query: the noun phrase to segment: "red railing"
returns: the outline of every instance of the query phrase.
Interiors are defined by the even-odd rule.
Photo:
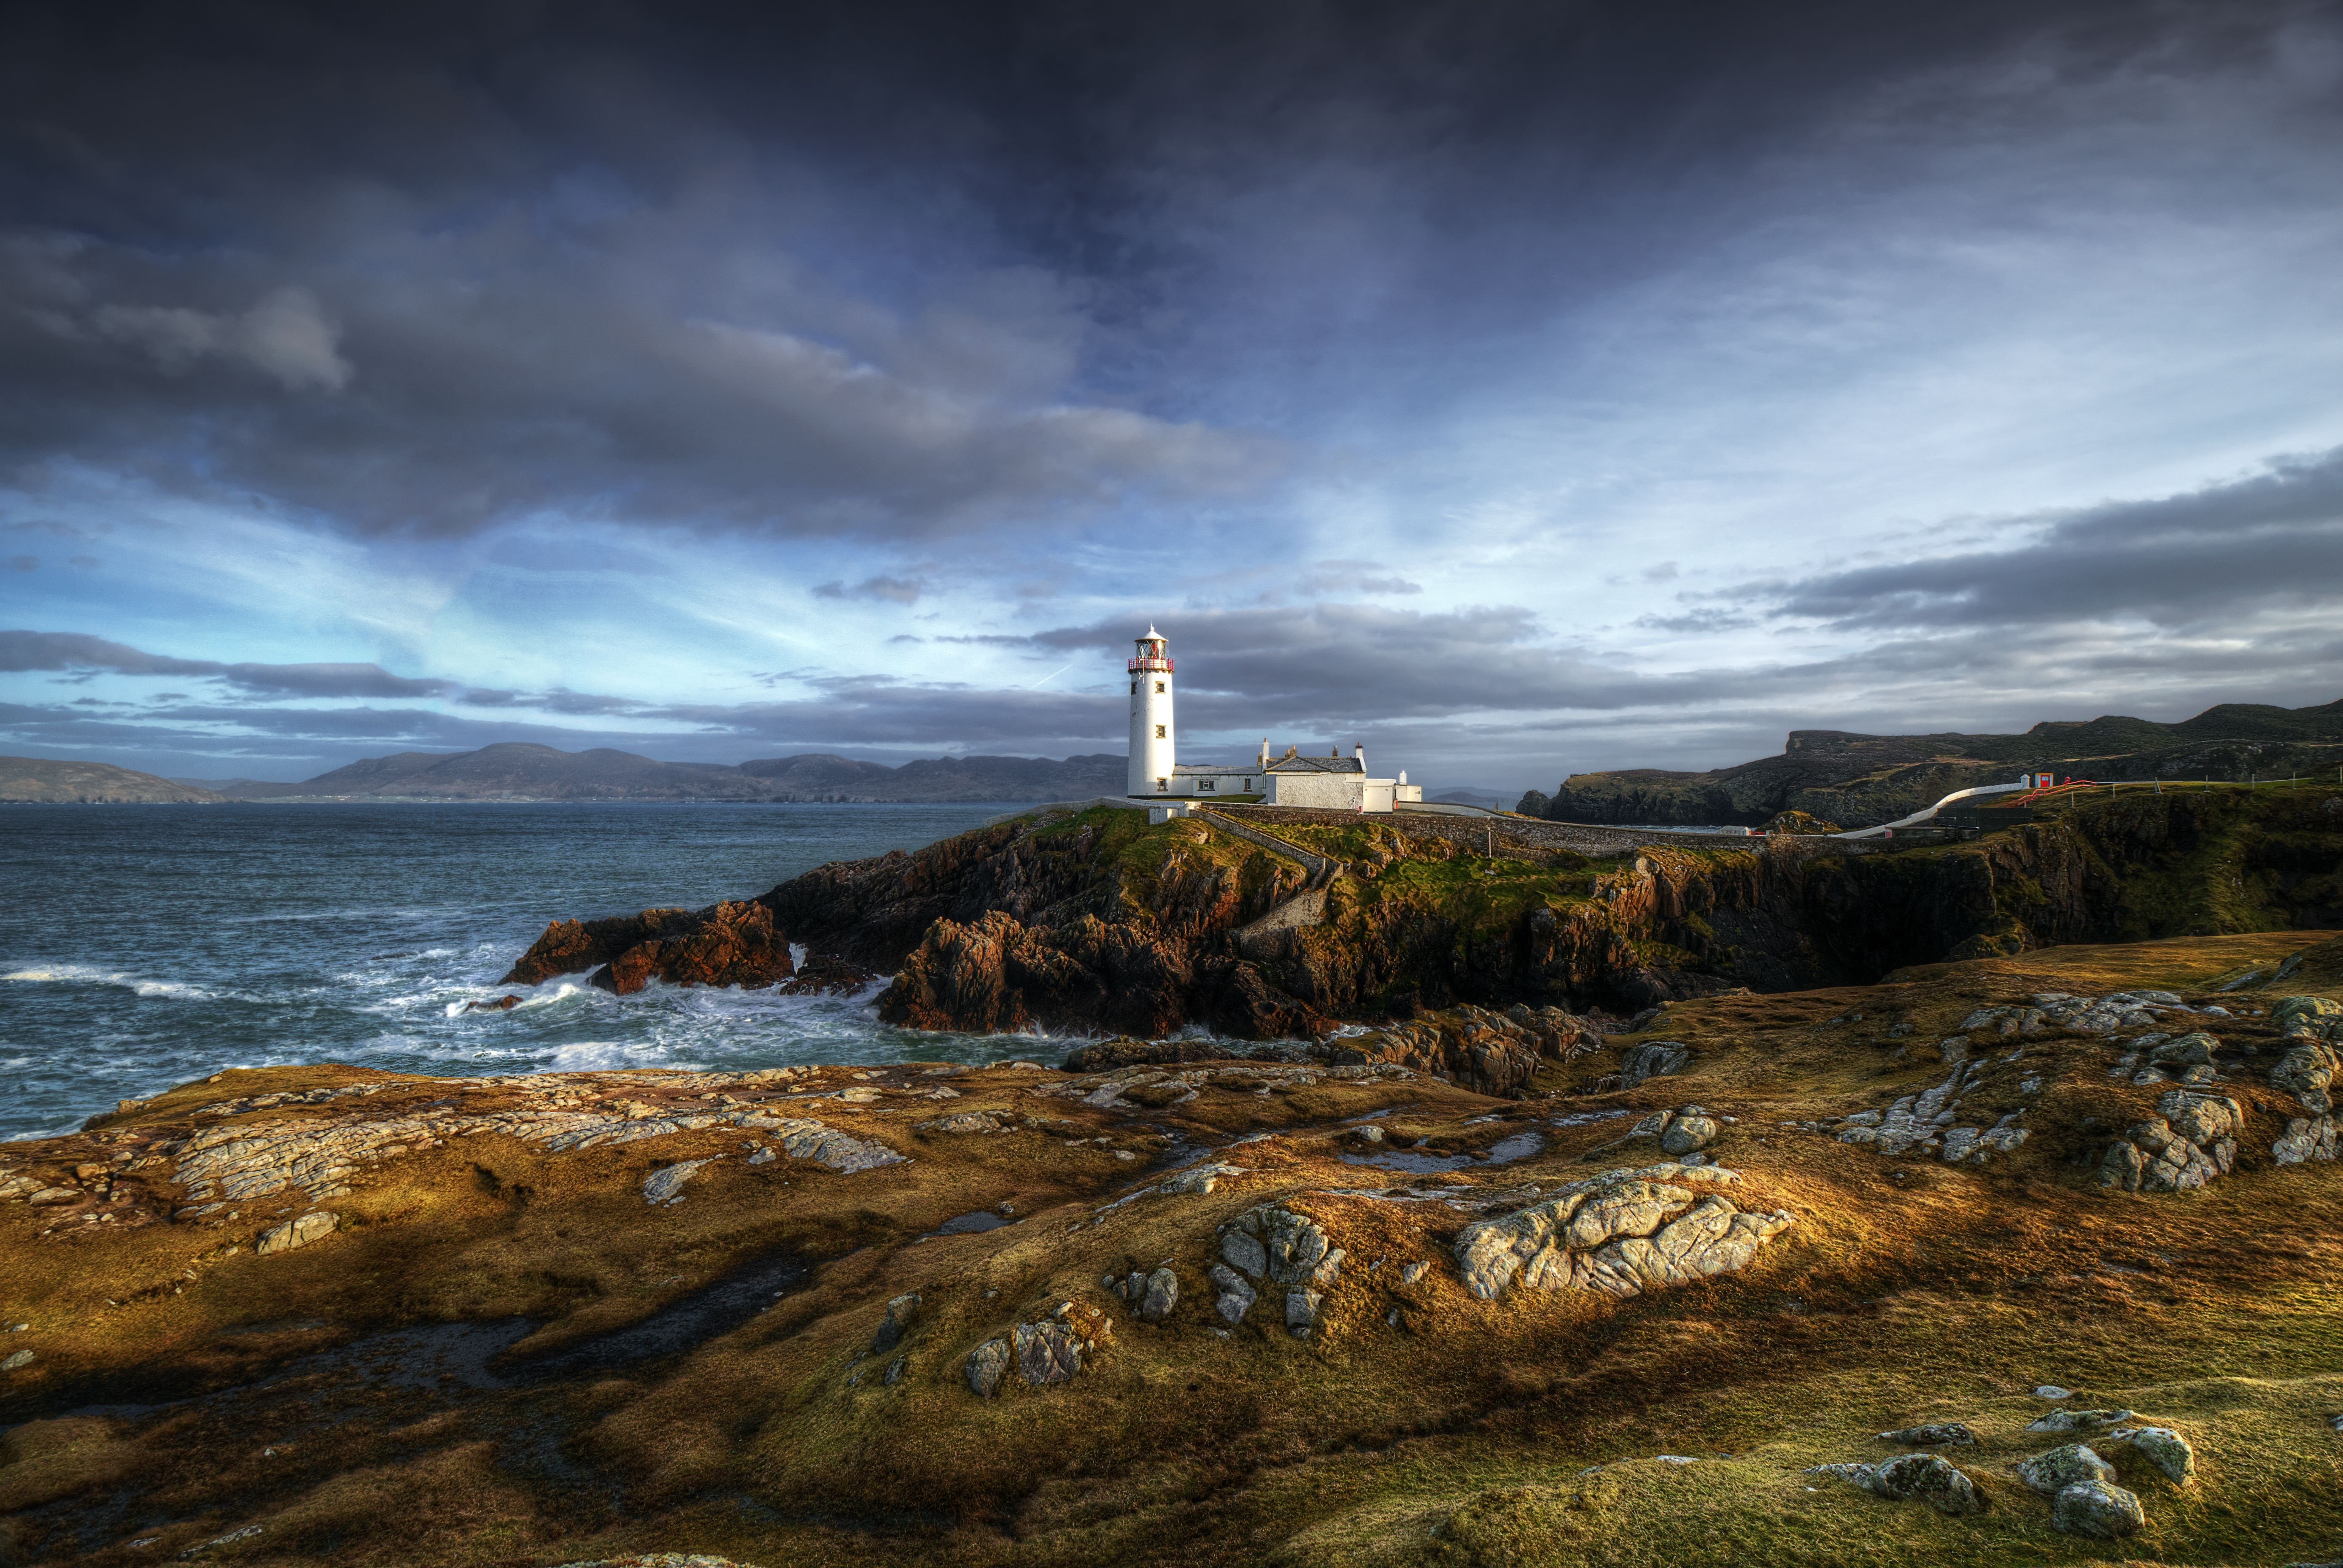
[[[1168,657],[1135,657],[1127,661],[1127,671],[1134,673],[1143,670],[1158,670],[1169,673],[1174,672],[1173,661]]]

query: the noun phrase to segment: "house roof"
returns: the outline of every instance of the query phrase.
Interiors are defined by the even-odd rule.
[[[1266,771],[1280,773],[1364,773],[1363,760],[1355,756],[1313,757],[1297,755],[1272,759]]]

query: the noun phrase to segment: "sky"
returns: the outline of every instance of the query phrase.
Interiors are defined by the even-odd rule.
[[[1178,663],[1182,760],[1336,743],[1434,786],[1550,789],[1576,770],[1718,766],[1778,751],[1789,729],[2001,731],[2113,712],[2177,720],[2217,701],[2325,703],[2343,688],[2343,4],[1954,0],[1944,6],[1620,3],[713,5],[488,1],[372,6],[125,2],[0,8],[0,749],[200,778],[300,779],[362,757],[524,740],[713,762],[828,750],[867,759],[1121,751],[1131,638],[1159,627]]]

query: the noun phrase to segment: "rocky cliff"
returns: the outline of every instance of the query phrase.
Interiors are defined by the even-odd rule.
[[[1138,813],[1104,809],[1031,815],[910,853],[822,867],[756,900],[781,939],[895,978],[878,1000],[882,1017],[910,1027],[990,1032],[1042,1028],[1161,1038],[1190,1024],[1249,1040],[1323,1035],[1344,1023],[1400,1019],[1455,1002],[1632,1011],[1684,996],[1866,983],[1906,966],[2089,941],[2343,924],[2343,801],[2314,792],[2122,797],[1966,843],[1866,852],[1831,843],[1759,839],[1747,849],[1651,849],[1604,861],[1488,831],[1481,844],[1438,819],[1260,811],[1245,820],[1343,869],[1310,899],[1307,918],[1263,920],[1303,895],[1308,867],[1200,817],[1151,828]],[[627,924],[558,922],[508,978],[516,984],[615,960],[611,944],[669,943],[634,961],[637,977],[709,984],[708,917],[656,910]]]

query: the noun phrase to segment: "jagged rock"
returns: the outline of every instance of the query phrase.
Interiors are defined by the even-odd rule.
[[[1958,1422],[1930,1422],[1881,1433],[1880,1441],[1915,1447],[1974,1444],[1977,1439],[1966,1424]]]
[[[1679,1156],[1705,1149],[1717,1136],[1718,1125],[1713,1118],[1701,1115],[1685,1115],[1674,1118],[1660,1135],[1660,1144],[1664,1152],[1673,1156]]]
[[[2074,1484],[2087,1480],[2114,1481],[2116,1472],[2088,1446],[2069,1443],[2018,1462],[2016,1468],[2020,1480],[2035,1491],[2051,1496]]]
[[[2080,1481],[2059,1491],[2053,1500],[2052,1525],[2063,1533],[2112,1539],[2130,1535],[2144,1526],[2145,1515],[2137,1495],[2106,1479],[2096,1478]]]
[[[2079,1409],[2069,1408],[2047,1412],[2029,1423],[2026,1430],[2030,1432],[2064,1433],[2081,1432],[2096,1432],[2117,1426],[2136,1417],[2132,1410]]]
[[[15,1372],[33,1364],[36,1359],[35,1352],[28,1349],[15,1351],[0,1362],[0,1372]]]
[[[997,1394],[1012,1358],[1011,1343],[1006,1338],[996,1338],[983,1342],[971,1351],[965,1362],[964,1371],[970,1388],[980,1397],[990,1398]]]
[[[1682,1182],[1738,1183],[1739,1174],[1718,1168],[1670,1164],[1636,1171],[1615,1171],[1571,1185],[1529,1207],[1472,1223],[1460,1231],[1453,1249],[1468,1290],[1482,1300],[1495,1300],[1514,1279],[1534,1289],[1583,1288],[1624,1294],[1745,1267],[1759,1246],[1791,1225],[1789,1213],[1744,1213],[1720,1196],[1700,1201]]]
[[[2338,1148],[2343,1146],[2343,1140],[2338,1140],[2338,1125],[2331,1116],[2321,1115],[2315,1118],[2288,1120],[2286,1131],[2272,1146],[2273,1157],[2278,1164],[2298,1163],[2315,1160],[2330,1161],[2338,1158]]]
[[[1403,1286],[1412,1286],[1428,1271],[1430,1265],[1428,1261],[1411,1261],[1405,1265],[1401,1271],[1402,1282]]]
[[[484,1012],[509,1010],[520,1005],[521,998],[517,995],[508,994],[494,1000],[477,1000],[468,1003],[464,1010],[468,1012]]]
[[[1941,1456],[1934,1454],[1904,1454],[1871,1466],[1862,1483],[1875,1495],[1893,1501],[1923,1501],[1945,1514],[1961,1516],[1984,1513],[1987,1504],[1967,1475]]]
[[[724,1157],[717,1156],[676,1163],[654,1171],[644,1181],[642,1190],[646,1201],[655,1205],[679,1201],[681,1188],[699,1170]]]
[[[2343,1070],[2343,1058],[2332,1046],[2306,1040],[2290,1048],[2268,1076],[2271,1087],[2294,1097],[2304,1108],[2323,1115],[2335,1110],[2330,1089],[2338,1070]]]
[[[1298,1338],[1307,1338],[1317,1325],[1323,1299],[1322,1292],[1303,1287],[1291,1290],[1286,1296],[1285,1322],[1290,1333]]]
[[[1225,1163],[1215,1162],[1195,1167],[1177,1174],[1158,1185],[1156,1191],[1159,1194],[1171,1196],[1208,1194],[1215,1191],[1218,1182],[1222,1177],[1246,1173],[1246,1169]]]
[[[1256,1292],[1241,1274],[1223,1264],[1213,1264],[1208,1271],[1208,1276],[1216,1288],[1216,1312],[1232,1327],[1242,1321],[1256,1299]]]
[[[788,940],[775,927],[771,910],[759,902],[722,902],[701,910],[658,910],[598,921],[555,921],[498,983],[534,985],[559,974],[592,968],[589,984],[624,995],[639,991],[654,978],[680,985],[764,987],[789,978],[795,972]]]
[[[2164,1095],[2157,1103],[2159,1111],[2177,1135],[2207,1148],[2219,1141],[2233,1140],[2244,1131],[2244,1111],[2235,1099],[2213,1097],[2177,1089]]]
[[[890,1361],[885,1369],[882,1378],[883,1386],[893,1387],[900,1383],[907,1369],[908,1358],[900,1356]]]
[[[2171,1429],[2160,1427],[2120,1428],[2105,1435],[2107,1442],[2127,1442],[2177,1485],[2188,1483],[2196,1473],[2194,1447],[2185,1436]]]
[[[327,1211],[314,1211],[261,1232],[256,1245],[256,1252],[264,1255],[298,1248],[334,1231],[338,1225],[338,1214]]]
[[[921,1303],[921,1297],[916,1293],[907,1293],[891,1298],[887,1303],[883,1319],[873,1337],[871,1348],[874,1352],[881,1353],[893,1349],[900,1343],[916,1318]]]

